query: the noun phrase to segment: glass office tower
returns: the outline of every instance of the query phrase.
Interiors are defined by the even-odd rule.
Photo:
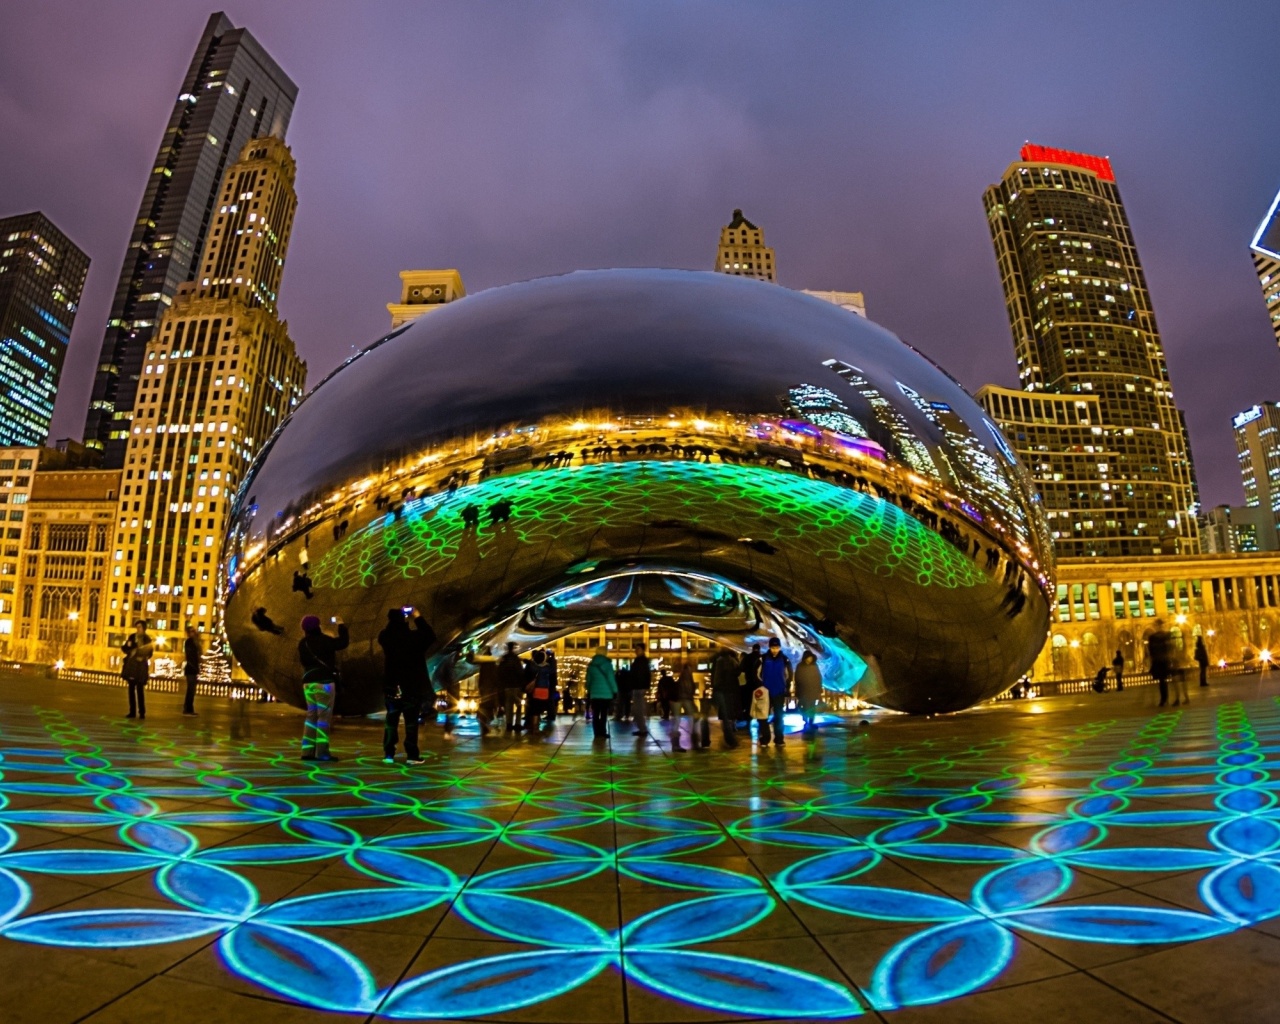
[[[56,393],[71,332],[89,266],[89,258],[40,212],[0,219],[0,446],[42,446],[47,440]]]

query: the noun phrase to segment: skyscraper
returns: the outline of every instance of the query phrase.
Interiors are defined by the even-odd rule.
[[[89,258],[41,213],[36,212],[0,219],[0,447],[43,445],[46,441],[65,354],[89,266]]]
[[[764,245],[763,230],[745,218],[741,209],[735,209],[730,224],[722,228],[715,266],[716,271],[736,276],[744,276],[772,282],[776,280],[773,249]]]
[[[146,347],[137,402],[126,453],[113,562],[108,644],[118,644],[128,623],[139,617],[152,620],[154,635],[176,642],[187,624],[212,632],[221,628],[216,565],[231,499],[252,458],[301,398],[307,371],[274,307],[296,206],[294,159],[281,139],[267,137],[250,140],[224,177],[195,282],[183,283]]]
[[[1251,242],[1251,255],[1261,284],[1271,326],[1277,340],[1280,345],[1280,193],[1277,193],[1266,216],[1260,224]]]
[[[181,284],[197,279],[197,258],[204,250],[224,172],[250,139],[271,135],[283,140],[298,89],[247,30],[235,28],[223,13],[215,13],[208,21],[181,86],[147,184],[120,275],[95,377],[85,429],[85,444],[104,450],[104,466],[122,466],[147,344]]]
[[[1233,418],[1232,424],[1247,506],[1259,506],[1280,516],[1280,403],[1264,402],[1240,413]]]
[[[1087,421],[1089,443],[1079,436],[1075,417],[1056,440],[1039,430],[1043,445],[1033,451],[1017,439],[1028,432],[1015,421],[1000,422],[1035,477],[1060,557],[1194,553],[1198,550],[1196,489],[1185,422],[1175,402],[1142,267],[1108,158],[1027,144],[998,184],[988,187],[984,199],[1012,330],[1021,389],[1098,400]]]

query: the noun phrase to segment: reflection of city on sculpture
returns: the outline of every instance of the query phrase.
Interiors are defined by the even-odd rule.
[[[297,623],[305,612],[346,618],[354,640],[343,664],[345,711],[372,710],[382,691],[375,638],[387,608],[411,603],[424,611],[440,637],[436,658],[463,656],[512,640],[525,647],[606,622],[645,620],[694,631],[739,648],[777,634],[794,653],[804,644],[819,650],[827,686],[912,713],[957,710],[1002,691],[1031,664],[1045,637],[1051,568],[1041,515],[1020,468],[998,432],[954,380],[874,323],[780,287],[718,275],[676,271],[601,271],[511,285],[451,304],[364,351],[315,389],[261,454],[242,489],[227,548],[227,634],[248,671],[285,700],[298,704]]]

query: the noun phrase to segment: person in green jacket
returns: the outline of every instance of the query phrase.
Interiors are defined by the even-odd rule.
[[[612,662],[606,653],[606,649],[601,646],[588,664],[586,675],[586,686],[592,717],[594,740],[608,739],[608,723],[611,706],[618,694],[617,680]]]

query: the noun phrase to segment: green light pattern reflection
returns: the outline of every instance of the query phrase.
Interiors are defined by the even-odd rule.
[[[471,503],[483,513],[470,555],[482,558],[497,548],[503,532],[513,533],[522,544],[563,550],[578,538],[584,551],[599,529],[633,528],[674,520],[702,529],[764,541],[797,557],[844,565],[847,570],[951,588],[977,586],[987,581],[980,570],[951,545],[896,506],[881,499],[792,473],[749,466],[684,461],[632,461],[533,471],[497,477],[461,488],[453,497],[440,493],[408,503],[400,517],[382,516],[328,552],[312,569],[315,586],[338,588],[378,585],[395,579],[446,576],[470,542],[460,511]],[[497,527],[488,521],[487,509],[501,500],[513,503],[511,522]]]
[[[339,769],[300,764],[285,752],[214,742],[183,731],[70,720],[56,709],[9,710],[0,737],[0,940],[72,948],[156,945],[193,939],[214,943],[226,969],[270,995],[323,1010],[406,1019],[484,1017],[535,1006],[548,1019],[573,1020],[574,993],[630,986],[705,1010],[755,1017],[833,1019],[962,997],[997,978],[1040,940],[1128,945],[1185,942],[1225,934],[1280,915],[1280,824],[1276,819],[1280,707],[1258,700],[1134,719],[1058,725],[1046,715],[1005,721],[1005,732],[976,742],[955,729],[840,731],[786,756],[709,754],[678,758],[588,749],[584,724],[561,725],[561,743],[446,747],[421,768],[383,766],[375,737]],[[58,877],[149,875],[162,902],[130,907],[128,890],[111,890],[123,906],[42,910]],[[1136,887],[1158,874],[1196,876],[1200,906],[1180,910]],[[379,953],[391,928],[428,951],[412,965]],[[844,960],[839,937],[853,934],[859,952]],[[855,921],[892,922],[892,928],[861,930]],[[1098,895],[1100,879],[1124,890]]]

